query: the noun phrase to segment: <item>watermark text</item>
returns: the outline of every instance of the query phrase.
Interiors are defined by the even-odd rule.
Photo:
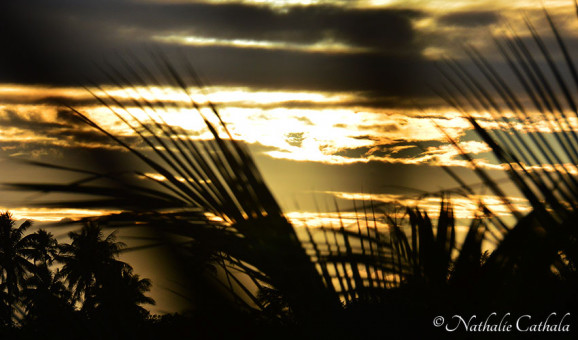
[[[433,320],[433,325],[438,328],[442,327],[448,332],[462,331],[471,332],[479,332],[483,333],[490,332],[503,333],[510,332],[519,332],[540,333],[544,332],[561,333],[565,333],[570,332],[570,313],[558,313],[554,312],[544,317],[534,317],[531,315],[522,315],[514,317],[511,313],[499,314],[494,312],[483,316],[473,315],[465,317],[461,315],[453,315],[446,320],[443,316],[436,316]]]

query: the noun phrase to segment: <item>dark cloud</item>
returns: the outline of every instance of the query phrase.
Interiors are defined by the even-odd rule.
[[[181,60],[179,52],[184,52],[204,78],[214,85],[250,86],[255,88],[342,91],[366,91],[370,106],[397,107],[415,106],[411,99],[429,100],[434,97],[428,89],[429,84],[437,84],[440,75],[431,73],[433,63],[421,54],[426,47],[441,47],[453,51],[468,36],[454,32],[478,34],[477,26],[486,26],[497,21],[500,15],[491,11],[456,12],[437,18],[440,26],[464,27],[460,30],[427,33],[418,31],[412,26],[413,20],[430,14],[417,10],[383,9],[356,9],[334,6],[298,6],[282,11],[264,6],[234,4],[182,3],[178,4],[112,0],[99,1],[44,0],[5,1],[0,4],[0,41],[4,51],[0,56],[0,82],[75,85],[87,80],[99,83],[111,82],[94,64],[110,70],[110,65],[130,74],[121,59],[149,59],[154,48],[162,50],[172,62]],[[152,36],[194,34],[201,37],[225,39],[270,40],[299,44],[310,44],[327,39],[369,49],[365,52],[347,54],[216,46],[175,46],[174,42],[152,43]],[[173,83],[165,70],[155,79],[165,83]],[[180,75],[193,84],[185,70]],[[298,107],[307,103],[293,102],[286,104]],[[158,64],[146,66],[158,73]],[[498,70],[506,68],[506,63],[495,65]],[[568,45],[573,46],[574,38],[568,37]],[[126,77],[136,83],[139,77]],[[556,41],[546,37],[545,44]],[[143,71],[133,63],[138,73]]]
[[[42,105],[46,105],[55,107],[64,106],[71,106],[75,107],[100,105],[97,99],[90,97],[83,98],[79,97],[51,96],[43,97],[31,97],[29,92],[25,94],[20,95],[0,96],[0,104],[19,104]],[[132,104],[130,101],[119,100],[122,104],[128,105]]]
[[[377,130],[383,132],[393,132],[401,130],[398,124],[383,124],[385,125],[376,126]]]
[[[61,122],[65,123],[70,126],[81,125],[81,126],[85,125],[84,121],[77,116],[77,114],[70,110],[58,110],[57,113],[57,120]]]
[[[364,125],[360,125],[359,127],[360,129],[369,130],[373,130],[386,133],[391,132],[395,132],[400,130],[400,126],[403,126],[407,124],[407,120],[403,119],[396,119],[398,120],[394,123],[380,124]]]
[[[205,76],[215,83],[234,85],[243,84],[263,88],[294,89],[340,91],[370,91],[390,95],[390,96],[429,93],[425,83],[417,80],[427,76],[429,63],[417,55],[401,57],[378,55],[380,54],[326,55],[299,52],[279,51],[270,51],[224,48],[207,48],[205,49],[195,49],[195,63]],[[218,64],[213,61],[220,60]]]
[[[417,11],[385,9],[351,10],[336,7],[318,6],[296,7],[284,13],[263,7],[234,4],[216,5],[198,3],[184,4],[159,4],[125,1],[81,1],[60,0],[50,1],[31,0],[27,1],[3,3],[0,7],[1,42],[5,52],[0,55],[0,81],[16,83],[43,83],[65,85],[74,85],[88,80],[100,83],[111,82],[94,64],[110,69],[109,64],[129,73],[119,57],[145,59],[150,57],[151,45],[157,46],[172,60],[180,60],[179,54],[167,43],[151,43],[152,35],[179,34],[195,34],[210,38],[272,40],[293,43],[312,43],[327,39],[351,45],[370,48],[371,52],[348,54],[208,46],[182,47],[177,50],[190,56],[193,64],[213,85],[233,85],[285,89],[364,90],[391,95],[419,94],[424,91],[423,82],[414,80],[424,76],[429,65],[421,56],[421,47],[416,42],[411,20],[421,14]],[[156,79],[163,82],[171,82],[165,70]],[[156,71],[162,67],[148,65]],[[138,82],[137,78],[129,77],[131,81]]]
[[[289,133],[285,135],[285,141],[290,145],[298,147],[301,147],[304,139],[304,132],[292,132],[294,133]]]
[[[106,26],[134,37],[139,33],[156,34],[193,34],[198,36],[225,39],[240,39],[278,41],[294,43],[313,43],[326,39],[332,39],[358,46],[364,46],[382,49],[404,48],[410,45],[414,36],[410,20],[423,15],[415,10],[375,9],[349,9],[331,6],[313,6],[293,7],[285,11],[277,11],[267,7],[236,4],[223,4],[213,5],[200,3],[174,4],[124,2],[119,1],[108,1],[101,5],[71,6],[57,8],[55,15],[59,14],[62,19],[70,23],[83,21],[90,26]],[[67,18],[63,14],[73,14],[76,18]]]
[[[97,149],[123,149],[119,145],[110,138],[94,128],[90,127],[69,110],[61,110],[57,112],[56,121],[51,121],[34,111],[21,113],[6,109],[0,112],[0,125],[4,128],[16,128],[17,130],[13,131],[12,138],[27,137],[20,141],[7,141],[0,144],[0,148],[6,151],[22,153],[27,154],[43,154],[48,152],[53,153],[53,151],[47,151],[54,144],[54,139],[59,140],[61,146],[72,147],[82,146]],[[126,136],[121,138],[124,142],[137,147],[143,144],[139,136]],[[35,138],[29,139],[30,136]]]
[[[155,33],[184,33],[216,38],[279,41],[295,43],[312,43],[326,39],[333,39],[354,45],[380,48],[403,48],[411,44],[414,33],[409,20],[422,14],[415,10],[371,9],[350,9],[332,6],[313,6],[293,7],[281,12],[268,7],[233,4],[210,5],[204,4],[156,4],[139,5],[131,9],[126,7],[115,15],[102,19],[116,26],[123,26]]]
[[[382,108],[413,107],[416,105],[411,101],[405,101],[401,98],[384,97],[388,93],[379,93],[371,91],[361,91],[353,98],[349,98],[345,101],[325,102],[321,102],[302,100],[295,100],[259,103],[250,101],[228,102],[224,103],[218,102],[212,102],[219,106],[225,106],[230,107],[260,109],[266,110],[279,108],[298,109],[323,109],[342,108],[347,107],[362,110],[362,108]],[[40,105],[80,107],[101,106],[100,102],[86,93],[88,97],[75,97],[53,96],[38,98],[32,98],[26,95],[21,96],[15,95],[0,97],[0,103],[5,104],[21,104]],[[176,102],[170,99],[164,100],[147,100],[154,107],[168,107],[183,106],[182,101]],[[135,105],[132,99],[116,98],[119,103],[126,107],[131,107]],[[413,118],[426,118],[447,119],[443,116],[421,115],[412,115]],[[295,118],[307,125],[313,125],[310,119],[304,116]],[[252,88],[255,90],[268,90],[268,88]],[[435,98],[440,103],[441,99]]]
[[[347,158],[356,159],[364,158],[367,154],[370,149],[371,151],[371,147],[360,147],[358,148],[345,148],[333,154],[333,155]]]
[[[350,148],[345,148],[334,154],[334,155],[348,158],[357,159],[367,158],[368,156],[383,157],[389,157],[393,159],[410,159],[418,157],[424,154],[424,151],[426,147],[442,145],[442,143],[438,141],[424,141],[417,144],[413,142],[407,142],[405,141],[401,142],[393,141],[390,143],[377,143],[374,145],[366,147]],[[367,136],[360,136],[355,139],[367,139],[365,140],[379,141],[375,137]]]
[[[5,110],[0,113],[0,125],[4,127],[13,127],[22,129],[33,130],[57,129],[66,127],[67,126],[56,122],[49,122],[44,120],[40,114],[34,113],[28,113],[24,115],[18,113],[12,110]]]
[[[465,11],[461,12],[456,12],[441,16],[439,19],[439,23],[448,26],[474,27],[481,26],[485,26],[493,24],[497,22],[500,17],[498,13],[491,11]]]

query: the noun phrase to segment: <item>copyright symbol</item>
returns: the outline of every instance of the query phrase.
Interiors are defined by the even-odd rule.
[[[444,323],[444,318],[442,316],[438,316],[433,319],[433,325],[436,327],[441,327]]]

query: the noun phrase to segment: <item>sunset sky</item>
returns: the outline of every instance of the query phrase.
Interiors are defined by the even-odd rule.
[[[468,63],[464,46],[474,46],[499,70],[508,71],[491,40],[512,30],[525,39],[530,39],[524,16],[535,25],[548,46],[556,43],[546,24],[542,5],[549,10],[569,46],[577,52],[578,24],[573,0],[541,1],[357,0],[244,0],[85,0],[25,0],[0,3],[0,157],[0,182],[68,181],[64,174],[22,164],[15,158],[90,167],[93,153],[122,157],[123,151],[93,129],[80,125],[68,111],[56,105],[64,99],[118,135],[132,134],[127,128],[115,123],[110,114],[81,85],[97,84],[111,90],[117,98],[128,98],[142,92],[157,100],[184,101],[179,91],[168,84],[152,88],[114,89],[102,70],[111,67],[126,71],[125,61],[150,60],[152,51],[162,50],[169,59],[186,55],[207,85],[206,96],[196,89],[198,102],[213,101],[238,140],[246,141],[268,184],[289,217],[297,220],[332,211],[333,197],[346,209],[350,200],[370,197],[376,201],[413,203],[419,194],[458,186],[439,166],[450,166],[472,185],[479,182],[462,158],[431,122],[437,123],[498,179],[503,178],[489,148],[476,137],[462,114],[447,106],[431,89],[439,87],[441,76],[435,66],[447,57]],[[29,203],[51,199],[40,195],[5,191],[0,198],[0,209],[10,209],[16,217],[47,221],[98,213],[84,210],[38,209]],[[169,124],[182,126],[196,138],[208,137],[197,114],[178,112],[164,116]],[[458,217],[469,217],[476,205],[464,199],[456,201]],[[478,193],[498,212],[506,212],[488,190]],[[436,208],[438,200],[422,201],[425,207]],[[489,119],[482,119],[488,128],[501,128]],[[525,200],[513,198],[513,202],[523,208]]]

